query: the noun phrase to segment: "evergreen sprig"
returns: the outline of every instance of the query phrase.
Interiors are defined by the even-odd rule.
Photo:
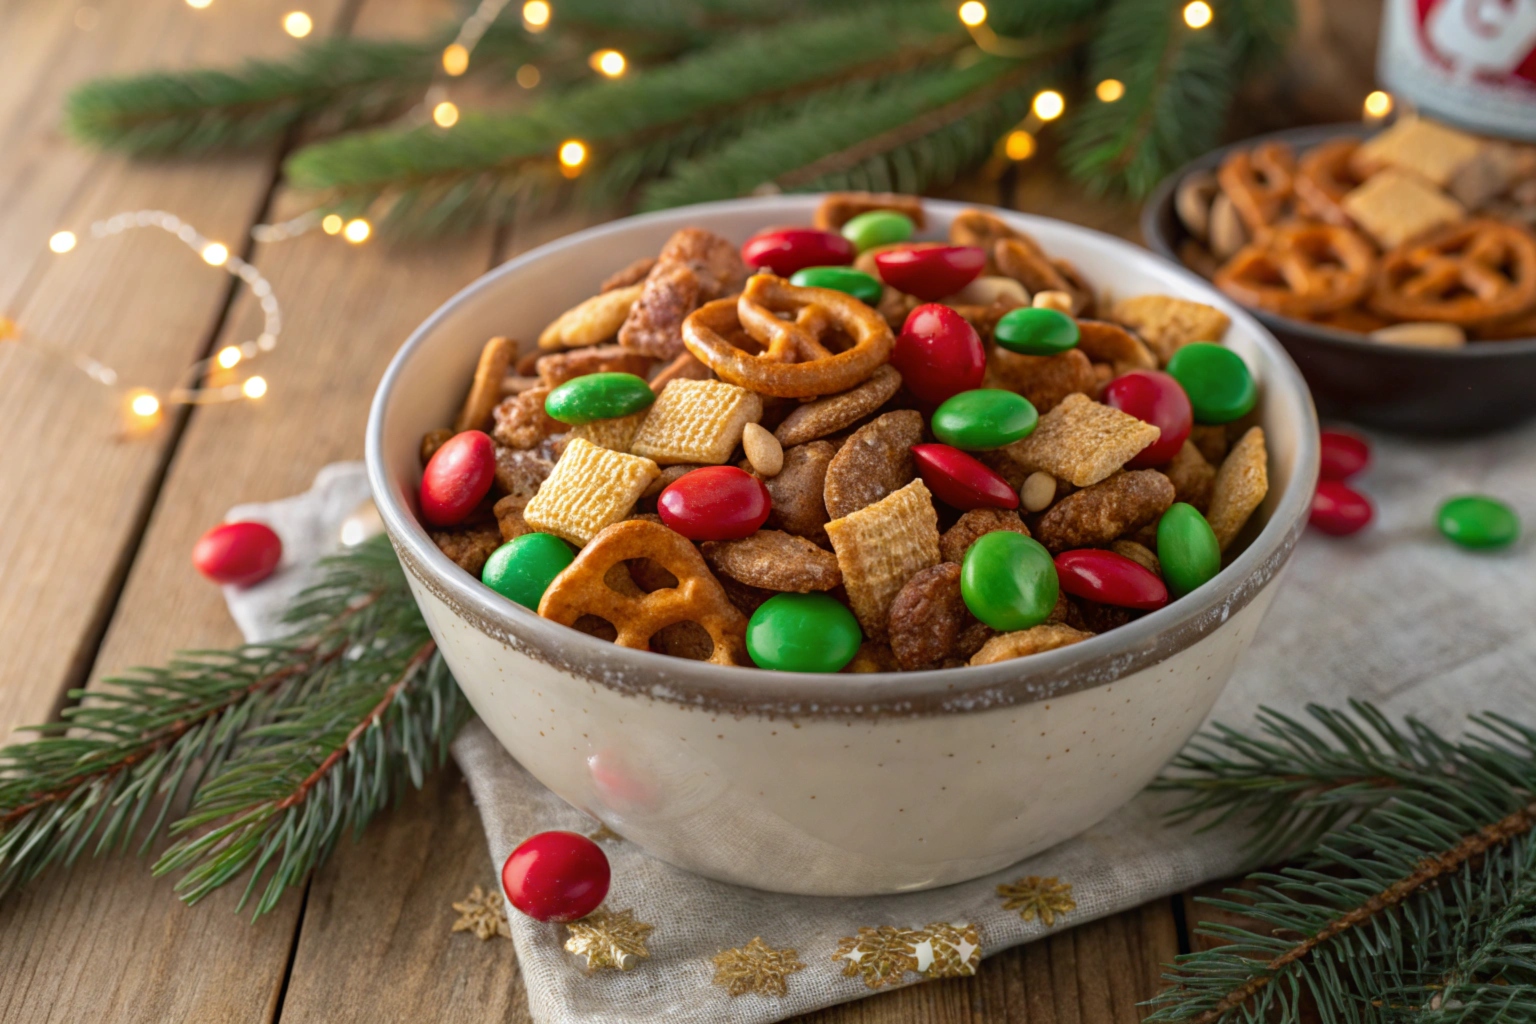
[[[1355,703],[1345,713],[1310,707],[1311,726],[1270,710],[1260,712],[1258,736],[1217,728],[1181,755],[1163,786],[1189,794],[1179,817],[1206,814],[1256,825],[1259,855],[1301,851],[1297,862],[1276,872],[1258,872],[1211,905],[1255,921],[1254,927],[1209,923],[1200,931],[1226,944],[1180,957],[1167,978],[1173,985],[1152,1000],[1157,1022],[1300,1022],[1308,1010],[1329,1021],[1524,1021],[1536,1007],[1536,731],[1495,715],[1473,716],[1469,735],[1451,742],[1412,719],[1399,729],[1368,705]]]
[[[175,812],[186,811],[168,827],[179,838],[154,866],[157,873],[185,871],[177,887],[189,903],[247,873],[246,898],[257,892],[256,914],[270,910],[286,888],[299,883],[328,855],[343,828],[360,829],[409,783],[416,785],[446,758],[448,742],[468,713],[463,698],[434,648],[387,542],[377,539],[323,564],[324,579],[297,599],[284,620],[290,631],[281,641],[181,655],[164,668],[140,669],[69,696],[78,702],[36,739],[0,749],[0,897],[53,865],[72,863],[82,851],[147,850]]]

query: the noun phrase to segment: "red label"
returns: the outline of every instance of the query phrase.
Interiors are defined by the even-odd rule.
[[[1505,87],[1536,86],[1536,0],[1414,0],[1419,42],[1428,56],[1460,78]]]

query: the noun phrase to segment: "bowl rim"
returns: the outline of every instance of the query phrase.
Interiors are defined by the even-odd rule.
[[[1173,241],[1161,227],[1165,210],[1171,212],[1174,193],[1185,176],[1197,170],[1214,170],[1229,153],[1269,142],[1283,142],[1301,150],[1338,138],[1349,136],[1365,137],[1376,129],[1356,121],[1296,127],[1249,137],[1207,152],[1185,163],[1158,183],[1141,210],[1140,227],[1148,248],[1188,271],[1178,256]],[[1284,332],[1335,345],[1354,352],[1403,361],[1423,360],[1429,363],[1502,359],[1536,355],[1536,337],[1474,342],[1452,349],[1423,348],[1370,341],[1355,333],[1283,316],[1237,303],[1272,332]]]
[[[376,505],[401,562],[415,582],[480,631],[535,660],[610,688],[722,713],[803,716],[931,715],[1029,703],[1100,686],[1170,658],[1220,627],[1274,580],[1305,526],[1319,461],[1317,416],[1301,374],[1282,346],[1262,324],[1187,268],[1121,238],[1059,220],[978,204],[923,198],[926,209],[945,215],[976,207],[1022,224],[1054,225],[1084,236],[1129,260],[1151,260],[1184,277],[1248,332],[1266,356],[1265,400],[1290,404],[1297,424],[1295,469],[1267,522],[1250,544],[1205,587],[1111,632],[1069,647],[993,664],[907,672],[862,673],[784,673],[747,666],[718,666],[615,645],[549,621],[484,587],[443,555],[395,492],[383,452],[385,418],[396,387],[414,353],[464,304],[556,251],[631,230],[636,226],[680,217],[708,228],[712,216],[762,209],[763,226],[813,207],[820,196],[814,193],[718,201],[622,218],[568,235],[525,252],[478,277],[437,309],[411,333],[392,359],[375,392],[366,431],[366,469]]]

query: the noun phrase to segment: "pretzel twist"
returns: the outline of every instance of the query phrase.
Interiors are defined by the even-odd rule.
[[[1289,146],[1278,142],[1269,142],[1254,148],[1234,151],[1223,160],[1218,172],[1218,182],[1233,204],[1251,235],[1257,238],[1269,230],[1281,217],[1285,204],[1293,197],[1296,166],[1294,154]]]
[[[1299,160],[1293,186],[1298,205],[1304,205],[1310,213],[1326,221],[1346,227],[1353,223],[1341,205],[1342,198],[1361,183],[1351,166],[1351,158],[1359,147],[1358,140],[1346,138],[1326,142],[1308,151]]]
[[[1378,264],[1371,244],[1354,230],[1336,225],[1312,223],[1286,224],[1236,253],[1217,273],[1213,282],[1225,293],[1245,304],[1286,316],[1308,318],[1349,307],[1361,300],[1370,288]]]
[[[1536,306],[1536,236],[1514,225],[1484,217],[1441,228],[1386,253],[1370,304],[1376,311],[1406,321],[1436,321],[1472,325],[1513,317]]]

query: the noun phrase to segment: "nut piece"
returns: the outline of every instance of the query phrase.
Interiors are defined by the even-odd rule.
[[[1162,470],[1174,486],[1175,500],[1187,503],[1203,513],[1209,508],[1212,487],[1216,473],[1215,469],[1190,441],[1186,441],[1166,467]]]
[[[662,464],[691,463],[719,465],[727,462],[739,442],[745,425],[762,417],[762,401],[758,395],[743,388],[720,381],[679,379],[671,382],[657,399],[631,444],[631,451]]]
[[[705,542],[699,548],[713,569],[742,583],[770,591],[805,593],[829,590],[843,582],[836,556],[805,539],[775,530],[760,530],[740,540]]]
[[[987,307],[999,305],[1009,309],[1030,305],[1030,295],[1018,281],[1001,275],[983,275],[970,282],[965,288],[946,299],[946,303],[956,306],[976,306]],[[1038,295],[1035,304],[1040,305]],[[1070,295],[1066,298],[1070,305]],[[1054,293],[1041,293],[1047,295]]]
[[[582,438],[600,447],[619,452],[629,452],[634,439],[650,412],[646,409],[626,416],[592,421],[571,427],[567,435],[566,444],[577,438]]]
[[[488,558],[503,542],[499,528],[494,521],[447,531],[431,531],[429,535],[433,541],[448,558],[475,577],[479,577]]]
[[[1028,512],[1041,512],[1050,506],[1054,500],[1057,488],[1057,480],[1047,472],[1035,471],[1027,477],[1020,491],[1021,504]]]
[[[642,498],[656,498],[668,486],[687,473],[702,467],[692,464],[676,464],[662,467],[658,476],[650,483],[642,494]],[[655,521],[660,522],[659,515]]]
[[[824,437],[856,422],[879,408],[895,394],[902,382],[899,372],[887,364],[876,369],[869,379],[851,390],[818,399],[795,408],[780,424],[774,433],[780,443],[787,447]]]
[[[960,587],[961,565],[947,561],[920,571],[911,577],[897,594],[891,605],[889,620],[889,643],[894,656],[901,668],[909,671],[936,667],[952,656],[961,634],[977,621],[964,603]]]
[[[493,411],[494,427],[491,435],[503,445],[518,449],[532,449],[546,438],[564,429],[564,425],[546,414],[544,403],[551,389],[544,387],[538,387],[501,401]]]
[[[1047,308],[1070,315],[1074,305],[1072,295],[1068,292],[1056,290],[1046,290],[1034,295],[1031,304],[1034,308]]]
[[[532,451],[514,449],[503,446],[495,446],[495,481],[497,486],[511,496],[521,497],[524,503],[535,495],[543,482],[553,470],[553,463],[542,455]]]
[[[1118,301],[1110,311],[1113,319],[1137,332],[1165,364],[1180,347],[1196,341],[1219,342],[1230,326],[1230,318],[1223,312],[1209,305],[1164,295],[1144,295]]]
[[[983,665],[1027,656],[1074,644],[1090,638],[1095,634],[1082,631],[1060,623],[1038,625],[1026,630],[1002,634],[991,639],[970,659],[970,665]]]
[[[604,280],[600,287],[600,292],[608,292],[642,283],[658,261],[655,257],[642,257],[633,261]]]
[[[1081,547],[1106,546],[1119,537],[1157,519],[1175,501],[1174,487],[1164,475],[1154,470],[1140,470],[1120,473],[1062,499],[1041,518],[1036,533],[1038,540],[1053,554]]]
[[[1043,470],[1078,487],[1087,487],[1104,479],[1157,439],[1160,433],[1157,427],[1079,394],[1069,394],[1053,409],[1041,416],[1036,430],[1028,437],[1005,448],[1015,462],[1031,471]]]
[[[783,469],[784,453],[782,445],[775,435],[757,423],[747,423],[743,429],[742,444],[746,457],[752,468],[760,477],[769,478],[777,475]]]
[[[702,289],[698,276],[687,264],[679,262],[658,262],[643,284],[637,287],[643,289],[618,332],[619,343],[625,348],[657,359],[672,360],[684,351],[682,328],[683,320],[700,305]]]
[[[1135,541],[1120,539],[1111,543],[1110,550],[1137,563],[1155,575],[1161,577],[1161,566],[1157,555],[1149,548]]]
[[[988,381],[984,381],[983,387],[1000,387],[1019,392],[1031,402],[1040,413],[1045,413],[1059,405],[1066,396],[1073,394],[1090,394],[1095,390],[1097,379],[1089,358],[1084,352],[1076,348],[1051,356],[1022,355],[997,346],[992,349],[988,361]]]
[[[616,345],[604,345],[542,356],[535,365],[542,385],[551,389],[577,377],[602,372],[623,372],[645,377],[653,361],[647,356],[636,354]]]
[[[1227,549],[1268,493],[1267,451],[1262,427],[1251,427],[1232,448],[1216,473],[1207,518],[1223,552]]]
[[[940,538],[940,556],[947,562],[962,563],[966,553],[974,542],[987,533],[1004,530],[1030,536],[1030,531],[1015,511],[992,508],[980,508],[967,511]]]
[[[852,609],[867,638],[879,641],[887,636],[891,603],[909,578],[919,571],[940,562],[936,511],[930,493],[921,480],[915,480],[879,501],[827,523],[826,530],[834,548]]]
[[[458,432],[475,429],[484,429],[501,397],[501,384],[516,355],[517,344],[504,337],[496,337],[489,340],[482,349],[468,394],[455,422],[454,429]]]
[[[680,229],[673,234],[658,255],[657,266],[680,263],[689,267],[699,279],[702,300],[707,301],[740,291],[748,278],[748,268],[740,256],[737,247],[726,239],[705,229],[692,227]]]
[[[504,543],[524,535],[534,532],[532,527],[528,525],[523,515],[523,511],[529,499],[525,497],[509,494],[498,500],[492,508],[500,534],[500,539]]]
[[[647,486],[661,471],[651,459],[613,452],[578,437],[570,442],[548,478],[524,510],[525,520],[537,530],[554,534],[579,546],[586,544],[605,527],[624,519]]]
[[[1248,232],[1232,199],[1223,192],[1218,194],[1212,204],[1209,234],[1209,251],[1220,261],[1225,261],[1242,249],[1249,241]]]
[[[824,500],[825,479],[829,466],[837,451],[835,446],[825,441],[816,441],[786,449],[784,456],[784,466],[779,474],[764,481],[772,501],[771,523],[787,532],[821,544],[829,543],[824,527],[829,519]]]
[[[915,410],[901,410],[881,416],[852,434],[830,463],[826,476],[824,495],[826,510],[833,519],[838,519],[881,500],[909,483],[916,475],[915,462],[910,449],[922,440],[923,416]]]
[[[903,214],[911,220],[916,228],[924,228],[926,221],[921,198],[917,196],[887,192],[883,193],[854,191],[829,193],[819,205],[814,215],[813,224],[817,229],[836,231],[855,216],[875,210],[889,210]]]
[[[539,337],[538,348],[548,350],[581,347],[601,343],[615,336],[641,294],[642,286],[637,284],[627,287],[614,289],[592,297],[567,311],[546,327]]]

